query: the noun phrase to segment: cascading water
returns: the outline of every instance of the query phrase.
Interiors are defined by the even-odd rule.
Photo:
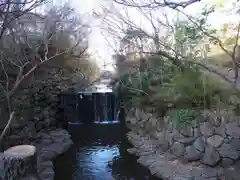
[[[113,92],[109,92],[105,93],[98,93],[94,94],[94,99],[95,121],[93,122],[98,123],[113,123],[118,122],[116,119],[116,98]]]

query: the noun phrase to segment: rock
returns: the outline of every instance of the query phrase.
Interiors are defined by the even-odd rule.
[[[45,169],[42,173],[41,171],[40,176],[42,179],[53,180],[54,178],[54,170],[52,168],[49,168]]]
[[[193,146],[188,146],[187,148],[186,146],[186,151],[184,157],[189,161],[195,161],[200,159],[202,155],[200,151],[196,150],[197,149]]]
[[[218,135],[214,135],[208,138],[207,139],[207,143],[214,147],[220,147],[223,143],[224,138]]]
[[[231,147],[236,150],[240,151],[240,139],[232,139],[230,143]]]
[[[162,132],[155,131],[154,136],[158,141],[159,144],[162,145],[164,144],[166,140],[165,138],[165,134],[166,133]]]
[[[219,127],[224,120],[222,116],[216,116],[216,115],[210,118],[212,119],[211,122],[215,127]]]
[[[172,145],[171,150],[172,154],[173,154],[178,157],[181,156],[183,156],[185,151],[184,145],[182,143],[176,142]]]
[[[193,135],[193,128],[191,126],[187,125],[185,126],[183,126],[183,127],[180,132],[181,132],[181,134],[187,137],[192,137]]]
[[[35,138],[36,136],[36,128],[35,130],[34,126],[30,126],[30,124],[29,124],[23,128],[19,135],[24,139],[28,138],[27,139]]]
[[[235,149],[232,148],[231,144],[227,144],[225,143],[219,148],[218,149],[219,153],[221,156],[221,157],[225,158],[229,158],[235,160],[237,160],[239,158],[240,154],[240,152],[239,152]]]
[[[53,143],[53,140],[50,138],[45,138],[40,140],[42,146],[43,146],[47,145],[45,146],[50,145]]]
[[[229,123],[226,125],[226,134],[233,137],[234,138],[240,138],[240,128],[238,124],[239,123],[233,122]]]
[[[131,148],[127,149],[127,151],[129,154],[138,155],[139,153],[139,151],[135,148]]]
[[[126,122],[132,124],[132,125],[136,125],[138,121],[136,118],[132,117],[127,117],[126,120]]]
[[[196,149],[197,150],[201,152],[204,152],[205,148],[204,143],[204,141],[202,137],[200,137],[196,139],[193,145]]]
[[[37,131],[39,131],[45,128],[46,127],[47,127],[44,121],[38,120],[40,121],[36,122],[35,126]]]
[[[189,145],[193,143],[194,142],[194,138],[192,137],[186,137],[181,134],[177,133],[176,133],[173,138],[174,138],[175,141],[185,144],[185,145]]]
[[[171,178],[171,180],[195,180],[194,177],[184,176],[185,175],[180,176],[179,174],[179,176]]]
[[[203,136],[208,137],[213,135],[213,128],[211,124],[207,122],[205,122],[200,125],[200,130]]]
[[[233,138],[233,137],[227,135],[224,139],[224,143],[229,144],[232,142]]]
[[[142,110],[141,110],[138,108],[136,108],[135,112],[135,116],[138,121],[141,121],[142,119],[143,114]]]
[[[212,166],[216,165],[220,160],[220,157],[217,151],[212,146],[208,145],[205,150],[205,152],[201,161],[202,163],[207,165]]]
[[[168,131],[167,132],[166,130],[165,135],[166,140],[170,146],[172,146],[174,142],[173,137],[174,137],[172,133]]]
[[[200,130],[199,128],[194,128],[193,132],[194,136],[193,134],[194,138],[200,137],[199,136],[201,135]]]
[[[225,138],[226,136],[226,130],[225,125],[225,124],[218,127],[215,128],[215,134],[217,134]]]
[[[201,114],[202,118],[201,117],[202,121],[204,121],[204,122],[209,120],[210,114],[208,110],[204,110],[204,112],[203,110]]]
[[[234,163],[234,161],[232,159],[228,158],[222,158],[220,165],[221,166],[225,168],[228,167]]]

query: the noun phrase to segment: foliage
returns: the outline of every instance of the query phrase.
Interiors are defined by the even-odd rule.
[[[143,2],[134,1],[125,1],[121,3],[126,9],[126,14],[119,11],[115,7],[114,11],[109,10],[112,16],[106,16],[108,20],[106,24],[111,25],[111,29],[116,26],[121,32],[115,36],[120,36],[119,45],[121,40],[135,40],[144,37],[144,45],[150,47],[146,55],[142,53],[139,59],[138,65],[135,71],[124,75],[120,77],[119,86],[118,90],[122,99],[126,106],[151,106],[156,108],[160,116],[164,116],[169,109],[180,109],[179,111],[185,113],[179,113],[178,123],[191,122],[195,117],[191,115],[190,110],[198,112],[198,109],[218,109],[222,108],[231,109],[235,106],[239,106],[239,101],[235,102],[229,102],[233,95],[237,96],[232,88],[225,89],[226,84],[222,84],[219,79],[221,78],[232,86],[236,85],[237,76],[232,82],[225,77],[225,72],[220,69],[215,70],[216,66],[206,64],[213,58],[208,56],[212,50],[212,45],[218,46],[224,55],[218,53],[224,60],[226,55],[231,63],[228,62],[224,65],[232,67],[234,72],[238,72],[237,62],[239,58],[235,58],[238,48],[236,42],[236,38],[232,38],[228,41],[235,41],[233,44],[235,49],[227,47],[217,35],[217,30],[211,28],[210,24],[208,24],[208,17],[215,12],[215,6],[207,7],[207,6],[200,11],[193,15],[189,15],[185,10],[178,7],[174,7],[169,4],[165,5],[171,8],[170,13],[177,13],[177,17],[170,19],[167,13],[164,15],[165,8],[152,5],[147,5]],[[146,19],[149,23],[147,28],[128,18],[128,8],[126,4],[139,11],[139,15]],[[228,27],[224,26],[223,33],[227,31]],[[143,69],[140,63],[146,62]],[[233,29],[236,35],[237,29]],[[135,47],[138,42],[134,42]],[[153,41],[154,47],[151,49]],[[135,50],[136,54],[140,51]]]
[[[231,105],[237,105],[240,101],[230,103],[229,99],[234,92],[230,89],[226,89],[222,88],[223,85],[219,82],[217,82],[211,77],[206,74],[197,67],[195,66],[188,66],[182,73],[178,68],[162,58],[154,56],[156,57],[148,59],[148,67],[145,72],[132,74],[126,74],[120,78],[121,82],[118,88],[118,92],[126,107],[130,107],[134,106],[141,107],[150,106],[155,108],[159,114],[159,116],[165,116],[170,109],[182,109],[178,115],[178,123],[181,124],[188,123],[194,119],[193,115],[198,110],[207,108],[212,109],[220,108],[220,105],[225,105],[221,108],[227,108]]]
[[[1,16],[0,39],[0,48],[1,52],[0,61],[0,97],[1,106],[4,106],[8,115],[8,123],[0,137],[0,150],[2,141],[9,129],[14,118],[15,113],[17,110],[12,107],[11,97],[24,85],[28,86],[32,83],[36,75],[46,78],[46,76],[41,76],[40,72],[50,72],[44,74],[54,74],[53,67],[57,67],[56,69],[66,68],[73,74],[75,73],[81,76],[76,76],[78,79],[90,81],[90,76],[98,74],[97,67],[94,61],[89,61],[90,56],[87,52],[88,46],[88,42],[89,26],[82,21],[82,17],[72,8],[67,3],[65,6],[57,7],[59,6],[52,7],[46,12],[39,11],[38,7],[45,5],[46,0],[36,0],[22,1],[19,5],[19,1],[12,1],[4,0],[0,2]],[[60,77],[61,73],[55,75]],[[84,63],[85,68],[81,69]],[[3,120],[1,123],[6,124]]]
[[[194,109],[190,109],[186,108],[187,109],[171,109],[169,113],[168,114],[171,118],[173,122],[175,127],[180,129],[184,126],[188,125],[195,121],[198,115],[198,111]]]

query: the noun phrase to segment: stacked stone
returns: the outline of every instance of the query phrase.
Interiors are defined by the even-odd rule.
[[[198,167],[206,167],[203,169],[213,169],[212,172],[216,172],[216,169],[227,169],[237,164],[240,157],[240,125],[239,123],[240,117],[230,118],[227,119],[222,116],[213,116],[208,113],[207,117],[205,112],[197,120],[192,122],[192,124],[183,126],[179,129],[173,126],[173,122],[170,120],[159,119],[151,113],[137,109],[136,109],[127,115],[127,121],[134,134],[129,133],[129,140],[134,144],[136,148],[128,150],[132,153],[140,155],[153,154],[156,158],[156,152],[159,154],[163,154],[159,160],[165,162],[170,159],[172,163],[175,160],[180,161],[180,164],[185,167],[190,164],[194,164]],[[162,174],[160,178],[166,178]],[[175,172],[173,168],[171,172]]]
[[[66,72],[61,74],[57,73],[56,70],[53,70],[46,75],[41,77],[37,77],[34,83],[27,88],[18,92],[13,98],[12,103],[13,107],[16,111],[16,119],[12,125],[10,135],[5,142],[5,148],[15,145],[20,144],[27,144],[35,140],[37,132],[47,128],[56,128],[61,127],[60,115],[59,110],[59,100],[58,95],[62,92],[67,90],[72,87],[76,87],[76,83],[73,78],[71,74],[67,74]]]

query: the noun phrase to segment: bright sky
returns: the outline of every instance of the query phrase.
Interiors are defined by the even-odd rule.
[[[87,0],[83,1],[79,0],[73,0],[74,7],[80,11],[82,13],[84,13],[89,14],[88,18],[89,18],[92,31],[91,35],[90,36],[90,43],[89,41],[90,51],[93,52],[94,52],[94,57],[97,61],[100,66],[103,66],[105,60],[106,65],[107,64],[111,64],[112,63],[108,61],[111,61],[111,53],[112,53],[106,42],[104,37],[101,34],[100,29],[98,26],[100,25],[95,19],[90,16],[93,10],[95,10],[99,9],[101,5],[104,5],[108,2],[105,0]]]
[[[90,21],[90,24],[92,29],[92,33],[90,36],[90,41],[89,43],[91,51],[97,52],[94,55],[98,63],[98,64],[103,65],[104,63],[111,64],[111,56],[113,52],[109,46],[108,48],[108,44],[103,36],[101,34],[99,26],[98,28],[99,23],[90,16],[88,16]],[[74,7],[80,11],[78,12],[85,13],[91,15],[93,9],[98,10],[101,5],[106,5],[110,0],[87,0],[83,1],[79,0],[72,0],[73,2]],[[220,24],[218,23],[230,21],[228,20],[233,18],[229,17],[227,17],[221,14],[219,14],[216,16],[211,18],[210,21],[213,26],[219,25]],[[185,9],[187,13],[188,14],[192,14],[196,13],[199,9],[203,7],[205,5],[202,3],[197,3],[190,6]],[[201,0],[204,2],[211,3],[215,3],[215,4],[220,0]],[[233,1],[231,0],[222,0],[225,4],[226,2],[228,3]],[[137,15],[138,19],[139,21],[139,17]],[[134,19],[137,20],[137,18]],[[131,17],[131,12],[130,15]]]

